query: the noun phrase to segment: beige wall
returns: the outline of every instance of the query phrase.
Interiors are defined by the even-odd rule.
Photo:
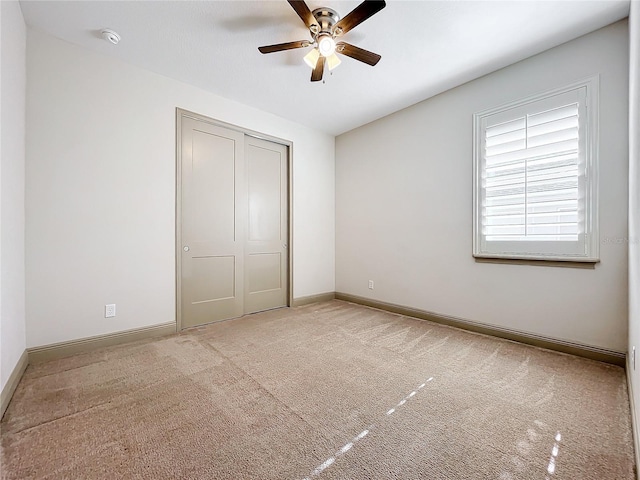
[[[27,47],[27,115],[26,222],[27,343],[29,347],[175,321],[175,107],[180,107],[230,123],[293,141],[294,298],[334,291],[334,137],[90,51],[29,29]],[[117,317],[104,319],[104,304],[117,304]]]
[[[629,154],[629,299],[629,352],[635,345],[637,352],[640,356],[640,1],[634,0],[631,4],[629,20],[630,38],[630,71]],[[640,419],[640,358],[636,358],[635,370],[630,364],[629,376],[632,385],[633,403],[635,407],[636,430]]]
[[[337,291],[549,337],[624,352],[627,346],[627,230],[627,191],[628,29],[625,20],[466,84],[336,138],[336,287]],[[594,270],[541,266],[476,263],[472,257],[472,113],[574,82],[600,73],[600,210],[601,262]],[[367,280],[375,280],[375,290],[368,290]]]
[[[18,1],[1,1],[0,6],[1,55],[0,80],[1,89],[0,106],[0,121],[1,125],[0,146],[1,155],[0,172],[0,389],[4,388],[8,379],[25,349],[25,261],[24,240],[25,218],[24,206],[25,170],[25,80],[26,29]]]

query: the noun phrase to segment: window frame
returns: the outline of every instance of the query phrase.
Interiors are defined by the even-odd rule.
[[[598,197],[599,181],[598,155],[599,151],[599,74],[557,89],[549,90],[473,114],[473,257],[487,259],[542,260],[568,262],[599,263],[599,201]],[[531,104],[547,101],[552,97],[572,92],[576,92],[584,88],[586,92],[584,97],[585,121],[580,123],[580,129],[585,131],[584,171],[584,200],[580,200],[580,207],[584,206],[584,238],[574,244],[582,248],[580,253],[545,252],[552,242],[519,241],[528,247],[539,245],[546,247],[535,253],[524,251],[517,252],[509,251],[493,251],[484,247],[484,241],[482,217],[484,155],[482,146],[485,133],[483,129],[483,120],[497,114],[502,114],[510,110],[521,109]],[[532,115],[538,113],[534,108],[527,113]]]

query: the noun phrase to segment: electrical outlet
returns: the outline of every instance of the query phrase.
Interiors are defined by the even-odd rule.
[[[368,284],[368,288],[372,290],[374,289],[374,282],[373,280],[369,280]]]
[[[105,305],[105,318],[109,318],[117,316],[116,315],[116,305],[114,304],[109,304]]]

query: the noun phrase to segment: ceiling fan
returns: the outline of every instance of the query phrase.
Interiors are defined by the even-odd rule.
[[[366,0],[359,5],[342,19],[335,10],[326,7],[316,8],[312,12],[303,0],[287,0],[305,24],[309,30],[312,40],[303,40],[259,47],[259,51],[264,54],[312,46],[314,47],[303,59],[313,70],[310,81],[314,82],[322,80],[325,63],[331,71],[342,62],[335,53],[345,55],[372,66],[376,65],[381,58],[379,55],[342,41],[336,42],[336,38],[340,37],[384,8],[386,4],[384,0]]]

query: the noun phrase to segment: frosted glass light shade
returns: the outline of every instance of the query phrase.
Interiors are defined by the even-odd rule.
[[[328,66],[328,67],[330,71],[340,65],[341,61],[338,56],[334,53],[332,55],[327,58]]]
[[[317,41],[318,43],[318,49],[321,55],[325,57],[328,57],[334,54],[336,46],[334,39],[330,35],[324,34],[319,36]]]
[[[320,53],[316,48],[312,48],[306,56],[305,54],[304,60],[305,62],[310,68],[315,69],[318,60],[320,55]]]

